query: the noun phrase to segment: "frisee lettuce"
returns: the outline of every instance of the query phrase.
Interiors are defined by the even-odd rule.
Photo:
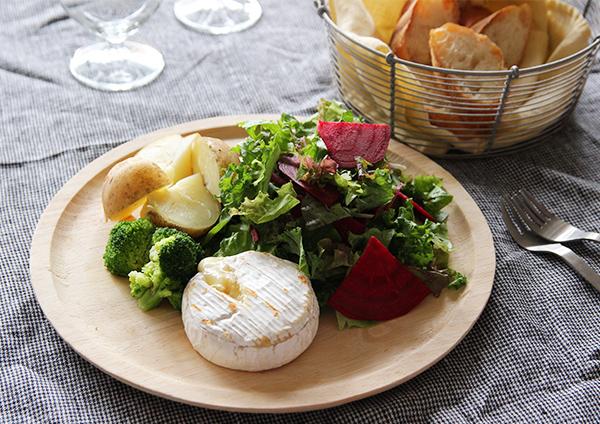
[[[253,199],[246,198],[237,210],[232,210],[230,214],[245,216],[252,222],[256,224],[263,224],[274,220],[290,211],[296,206],[300,204],[300,200],[297,198],[297,194],[294,189],[292,183],[288,182],[279,188],[275,189],[276,197],[271,199],[265,191],[261,192]]]
[[[447,218],[445,214],[440,216],[441,211],[452,202],[453,198],[443,187],[443,181],[439,178],[435,176],[425,175],[421,175],[408,182],[402,189],[405,194],[413,199],[423,206],[425,210],[441,221]]]

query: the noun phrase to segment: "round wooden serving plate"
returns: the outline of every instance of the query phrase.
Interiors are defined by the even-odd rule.
[[[443,178],[446,188],[456,197],[450,208],[449,232],[456,249],[451,256],[452,266],[468,275],[469,284],[460,291],[445,290],[439,298],[429,297],[409,314],[367,329],[337,330],[334,314],[329,310],[322,313],[318,333],[312,345],[295,361],[278,369],[256,373],[229,370],[209,363],[193,350],[185,335],[179,313],[166,305],[146,313],[139,310],[130,295],[127,279],[111,276],[103,266],[102,255],[112,223],[104,220],[101,204],[101,188],[104,177],[113,164],[133,154],[143,146],[166,134],[200,132],[204,135],[221,138],[234,144],[246,135],[237,125],[239,121],[270,118],[274,116],[233,116],[196,121],[145,135],[111,150],[91,163],[71,179],[52,200],[39,221],[31,248],[31,277],[36,296],[45,314],[62,338],[80,355],[107,374],[131,386],[155,395],[197,406],[232,411],[259,412],[287,412],[311,410],[330,407],[376,394],[408,380],[435,364],[459,343],[478,319],[491,293],[495,268],[495,256],[491,232],[480,210],[461,185],[445,170],[421,154],[401,144],[392,142],[388,155],[392,160],[406,165],[410,174],[434,174]]]

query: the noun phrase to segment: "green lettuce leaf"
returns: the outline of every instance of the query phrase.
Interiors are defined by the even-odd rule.
[[[336,310],[336,317],[339,331],[340,330],[355,328],[367,328],[375,325],[380,321],[360,320],[356,320],[348,318]]]
[[[239,154],[241,161],[237,164],[230,164],[220,181],[221,198],[224,214],[230,209],[239,208],[246,198],[253,199],[261,192],[267,192],[272,174],[281,155],[295,152],[299,138],[314,133],[314,122],[306,125],[289,115],[283,113],[279,121],[246,122],[241,125],[249,135],[244,142],[234,148]]]
[[[358,234],[348,233],[348,241],[351,246],[353,250],[359,251],[363,251],[369,239],[373,236],[377,238],[384,246],[389,247],[392,240],[395,235],[395,231],[393,228],[387,229],[382,229],[375,227],[369,228],[362,234]]]
[[[396,232],[389,246],[390,251],[396,255],[401,262],[407,265],[412,265],[421,268],[426,268],[434,263],[439,251],[443,254],[450,252],[452,248],[452,244],[447,237],[447,228],[445,223],[435,223],[427,220],[422,224],[416,223],[412,206],[408,200],[403,207],[398,208],[395,218],[392,219],[388,212],[384,218]]]
[[[439,178],[435,176],[421,175],[423,176],[417,176],[411,181],[403,187],[403,191],[407,196],[411,197],[425,208],[430,213],[435,216],[439,214],[443,208],[450,204],[454,198],[443,188],[443,181]]]
[[[321,99],[318,105],[318,109],[317,116],[319,121],[334,122],[364,122],[363,118],[354,115],[351,111],[347,110],[342,103],[332,100]]]
[[[246,217],[252,222],[256,224],[263,224],[274,220],[288,212],[300,203],[296,193],[291,182],[289,182],[274,191],[277,193],[275,198],[272,200],[266,192],[261,192],[253,199],[246,198],[237,210],[232,211],[232,215],[241,215]]]
[[[360,212],[371,210],[388,203],[394,198],[395,192],[396,182],[390,170],[386,168],[376,168],[376,169],[364,171],[350,170],[342,170],[337,172],[333,177],[333,181],[344,197],[344,205]]]
[[[284,232],[280,235],[279,239],[287,251],[287,252],[292,254],[298,257],[298,266],[300,270],[308,276],[310,276],[310,271],[306,255],[304,249],[302,237],[302,231],[300,227],[295,228],[291,229]]]
[[[467,284],[467,277],[462,274],[452,269],[448,269],[449,279],[450,277],[450,282],[448,285],[449,288],[457,290],[461,288]]]
[[[222,239],[219,245],[219,250],[213,256],[222,256],[222,257],[235,255],[249,250],[253,250],[255,246],[250,232],[250,225],[246,222],[242,222],[239,224],[228,226],[228,236]]]
[[[305,221],[305,225],[308,230],[314,230],[325,226],[342,219],[351,217],[351,213],[338,203],[334,204],[332,207],[328,208],[311,196],[305,196],[301,203],[302,216]]]

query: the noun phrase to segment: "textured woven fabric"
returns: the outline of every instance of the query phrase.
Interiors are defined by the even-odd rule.
[[[332,409],[292,415],[252,415],[227,413],[190,407],[148,395],[110,378],[79,357],[59,337],[41,312],[31,289],[28,267],[30,242],[37,220],[52,197],[71,176],[99,155],[137,135],[185,121],[219,115],[286,111],[299,114],[311,113],[319,98],[335,96],[325,41],[325,31],[310,1],[262,0],[265,16],[253,30],[224,37],[205,36],[182,29],[172,15],[172,2],[167,1],[134,38],[160,48],[168,65],[160,79],[146,88],[123,94],[100,93],[80,86],[68,73],[67,62],[75,48],[93,42],[93,36],[67,17],[56,0],[5,0],[0,3],[0,267],[0,422],[164,423],[171,422],[277,423],[370,422],[600,422],[600,295],[557,259],[522,251],[509,237],[499,215],[500,194],[527,187],[561,216],[584,228],[600,231],[600,74],[593,72],[577,111],[566,129],[547,142],[524,152],[492,159],[441,162],[466,187],[488,219],[497,249],[497,272],[493,293],[483,315],[465,339],[440,363],[407,383],[380,395]],[[580,243],[572,246],[596,268],[600,270],[600,244]]]

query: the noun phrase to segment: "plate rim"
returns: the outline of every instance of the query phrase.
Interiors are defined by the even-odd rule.
[[[475,260],[482,259],[485,267],[474,269],[479,274],[487,273],[487,285],[479,306],[474,312],[474,317],[459,337],[451,343],[432,361],[401,378],[379,386],[377,388],[352,395],[316,403],[303,404],[296,401],[293,406],[288,405],[269,407],[261,407],[239,406],[194,400],[184,396],[183,391],[158,391],[139,382],[141,376],[131,375],[124,377],[120,374],[130,372],[131,368],[121,366],[110,358],[104,357],[77,340],[78,329],[62,316],[57,306],[58,298],[51,284],[46,283],[54,277],[51,265],[52,248],[51,243],[58,223],[73,197],[93,178],[108,167],[134,153],[142,147],[158,137],[169,134],[183,134],[236,127],[240,122],[250,120],[279,119],[279,114],[246,114],[215,117],[191,121],[143,134],[108,151],[85,166],[66,182],[53,197],[39,219],[31,242],[29,267],[32,287],[37,301],[45,316],[59,336],[81,357],[98,369],[119,381],[146,393],[193,406],[233,412],[264,413],[277,413],[300,412],[329,408],[375,395],[397,386],[417,376],[437,363],[455,348],[471,330],[481,315],[487,304],[493,288],[496,266],[495,249],[491,230],[482,212],[465,188],[453,175],[431,159],[403,144],[392,141],[388,150],[409,158],[408,162],[415,159],[428,161],[433,168],[433,172],[462,191],[459,196],[469,200],[469,225],[481,235],[481,248],[477,249]],[[153,386],[161,385],[155,382],[163,376],[154,376]]]

